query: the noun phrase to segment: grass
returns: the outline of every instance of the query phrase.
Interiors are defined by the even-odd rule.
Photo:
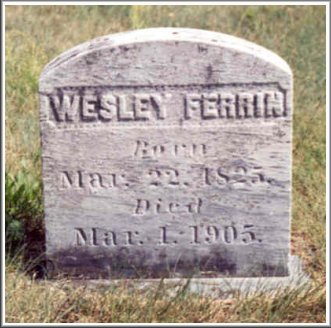
[[[169,294],[167,287],[161,281],[158,286],[144,290],[130,288],[125,281],[114,287],[91,288],[86,285],[75,285],[68,280],[60,280],[55,283],[47,281],[37,282],[30,278],[26,274],[18,272],[15,265],[7,264],[6,286],[7,322],[36,322],[43,323],[49,322],[64,323],[68,322],[93,323],[108,323],[112,322],[123,323],[134,322],[201,323],[212,322],[216,323],[249,322],[255,323],[262,322],[278,323],[283,322],[290,322],[294,323],[303,318],[305,322],[321,322],[325,320],[322,310],[325,306],[325,293],[322,287],[318,285],[309,288],[289,288],[277,291],[273,297],[261,292],[249,297],[239,296],[223,300],[210,298],[195,294],[189,294],[184,285],[173,295]]]
[[[8,256],[6,267],[6,322],[13,322],[313,322],[325,322],[325,256],[326,252],[325,229],[325,163],[326,159],[325,78],[325,7],[319,6],[43,6],[27,6],[6,6],[6,112],[5,116],[6,124],[6,244]],[[271,298],[263,294],[250,298],[237,297],[230,300],[215,300],[197,296],[188,296],[185,290],[176,298],[150,291],[150,295],[130,291],[124,286],[116,290],[88,290],[83,287],[76,288],[68,281],[60,281],[56,284],[36,282],[27,269],[22,270],[21,257],[11,255],[21,249],[30,249],[36,239],[40,243],[43,237],[41,189],[41,173],[38,102],[38,79],[42,69],[49,61],[62,52],[80,43],[101,35],[134,29],[158,26],[189,27],[207,29],[235,35],[257,43],[277,53],[288,62],[294,73],[293,196],[292,207],[292,252],[303,258],[306,271],[312,276],[313,284],[309,291],[291,290],[280,293]]]

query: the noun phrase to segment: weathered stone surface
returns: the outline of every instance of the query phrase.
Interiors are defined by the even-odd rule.
[[[162,28],[128,32],[98,38],[66,52],[50,63],[44,70],[40,79],[40,108],[47,249],[47,254],[56,272],[95,278],[100,277],[162,277],[191,276],[216,277],[225,275],[247,277],[288,275],[290,231],[292,88],[292,74],[287,64],[274,53],[249,42],[223,34],[199,30]]]

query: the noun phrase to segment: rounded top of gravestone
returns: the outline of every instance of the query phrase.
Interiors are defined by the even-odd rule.
[[[190,65],[191,70],[196,72],[197,76],[205,75],[206,68],[202,71],[195,68],[202,66],[204,62],[211,65],[207,70],[213,71],[212,75],[209,71],[209,80],[196,78],[195,83],[220,83],[226,73],[221,77],[215,73],[219,70],[229,71],[228,65],[231,61],[233,66],[237,66],[238,73],[236,79],[238,83],[241,74],[247,81],[247,76],[252,76],[252,81],[256,80],[255,75],[264,75],[271,71],[278,72],[275,80],[281,80],[292,75],[289,65],[278,55],[258,45],[240,38],[217,32],[187,28],[149,28],[113,34],[96,38],[73,48],[63,53],[50,62],[43,70],[40,80],[41,89],[47,89],[46,85],[55,85],[54,75],[65,81],[64,74],[68,76],[67,80],[72,84],[73,77],[86,72],[86,67],[88,67],[92,84],[97,84],[106,80],[116,83],[124,83],[123,75],[127,76],[128,66],[136,70],[140,69],[139,73],[149,77],[143,81],[133,77],[129,84],[144,82],[148,84],[156,83],[155,72],[167,66],[167,71],[180,83],[192,82],[182,77],[190,74],[185,66]],[[121,69],[126,74],[117,74],[116,78],[105,73],[106,69],[115,70]],[[103,71],[98,72],[94,69],[96,65],[101,66]],[[101,78],[99,82],[95,74],[108,76]],[[177,76],[176,72],[183,68],[182,73]],[[193,62],[188,62],[184,58],[189,58]],[[158,74],[158,78],[162,78],[162,74]],[[228,75],[233,75],[233,67],[231,67],[232,73]],[[256,71],[256,74],[251,74],[251,71]],[[269,80],[276,74],[271,74]],[[226,79],[227,84],[232,79]]]

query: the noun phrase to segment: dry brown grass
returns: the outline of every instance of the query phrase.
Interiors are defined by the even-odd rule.
[[[19,274],[13,269],[8,271],[6,282],[7,316],[7,322],[33,323],[51,322],[64,323],[72,322],[79,323],[128,323],[138,322],[195,323],[268,322],[272,323],[291,322],[325,322],[325,293],[319,284],[307,289],[301,288],[280,290],[273,296],[261,292],[249,297],[238,296],[230,299],[221,300],[188,293],[183,287],[174,295],[170,297],[166,286],[159,285],[159,289],[152,288],[143,290],[128,288],[126,282],[116,286],[93,288],[75,284],[67,280],[37,282],[23,274]]]

